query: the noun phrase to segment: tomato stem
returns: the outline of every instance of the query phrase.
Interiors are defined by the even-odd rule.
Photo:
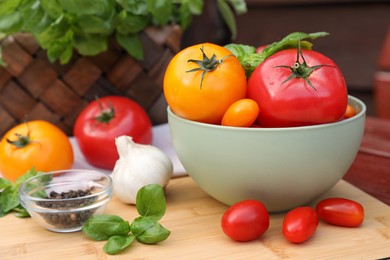
[[[8,143],[13,145],[17,147],[18,148],[23,148],[28,145],[31,141],[30,140],[29,133],[25,136],[21,134],[15,133],[15,136],[17,136],[17,140],[13,141],[7,138],[6,140]]]
[[[277,68],[287,68],[291,70],[292,74],[285,80],[281,83],[281,85],[285,83],[294,78],[301,78],[305,80],[307,84],[309,84],[316,92],[317,90],[313,85],[309,78],[311,74],[312,73],[316,70],[323,67],[327,66],[328,67],[333,67],[335,66],[324,64],[312,66],[308,66],[305,59],[303,54],[302,51],[300,40],[298,42],[297,57],[295,62],[292,67],[286,65],[274,66]],[[300,62],[300,58],[302,59],[302,63]]]
[[[187,72],[191,72],[202,71],[201,81],[200,85],[200,89],[202,89],[202,86],[205,75],[209,72],[213,71],[221,64],[222,64],[225,59],[234,55],[228,55],[219,60],[217,59],[215,54],[213,54],[211,58],[207,57],[207,56],[204,51],[203,45],[200,49],[202,53],[203,59],[201,60],[190,59],[186,62],[191,62],[195,63],[200,66],[199,67],[186,71]]]
[[[101,113],[97,116],[94,118],[101,123],[109,123],[115,116],[115,110],[111,102],[110,105],[108,109],[104,108],[99,99],[96,96],[96,100],[101,110]]]

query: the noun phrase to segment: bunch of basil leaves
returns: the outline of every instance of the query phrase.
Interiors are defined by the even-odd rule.
[[[0,218],[8,214],[8,213],[15,212],[15,216],[20,217],[31,217],[27,211],[20,203],[19,188],[22,183],[26,180],[30,178],[39,174],[43,174],[43,172],[36,171],[35,168],[32,168],[24,174],[15,181],[15,183],[5,178],[0,178]]]
[[[108,254],[116,254],[131,245],[135,239],[140,242],[146,244],[155,244],[164,240],[169,237],[170,231],[165,228],[158,222],[163,216],[166,210],[166,202],[163,189],[162,187],[156,184],[151,184],[144,186],[137,192],[136,201],[136,208],[140,216],[134,219],[131,224],[127,221],[116,215],[94,215],[87,220],[83,226],[82,231],[89,237],[95,240],[100,241],[108,240],[107,241],[102,249]]]
[[[28,32],[35,36],[40,46],[47,51],[48,57],[51,62],[58,60],[63,64],[68,63],[72,57],[74,48],[82,55],[95,55],[106,50],[110,36],[114,35],[117,42],[132,56],[141,60],[143,56],[143,50],[139,35],[147,26],[164,26],[170,24],[179,24],[183,31],[190,25],[193,15],[201,15],[205,0],[1,0],[0,5],[0,34],[8,35],[19,32]],[[236,27],[234,13],[241,14],[247,12],[245,0],[216,0],[221,15],[232,34],[234,38],[236,34]]]

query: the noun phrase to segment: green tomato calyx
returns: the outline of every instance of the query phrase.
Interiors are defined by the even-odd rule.
[[[99,106],[101,110],[101,113],[97,116],[94,119],[101,123],[107,124],[108,123],[115,117],[115,110],[111,102],[109,108],[104,108],[99,99],[96,96],[96,101],[97,101]]]
[[[202,71],[200,87],[201,90],[202,88],[203,81],[204,79],[206,74],[215,70],[221,64],[222,64],[225,59],[234,55],[228,55],[219,60],[217,59],[215,54],[214,53],[210,59],[204,52],[204,48],[203,45],[200,49],[202,53],[203,57],[203,60],[200,60],[190,59],[186,62],[191,62],[195,63],[200,67],[185,71],[187,72],[191,72]]]
[[[10,140],[11,139],[6,139],[7,143],[13,145],[18,148],[23,148],[27,146],[31,141],[29,135],[29,133],[25,136],[21,134],[17,133],[15,133],[15,136],[18,138],[14,141]]]
[[[291,70],[292,74],[285,80],[280,84],[283,84],[294,78],[300,78],[305,80],[307,84],[311,86],[316,92],[317,90],[313,85],[309,78],[312,73],[316,70],[326,66],[329,67],[333,67],[335,66],[323,64],[312,66],[307,65],[306,61],[302,53],[302,50],[300,45],[300,41],[299,40],[297,52],[297,57],[295,62],[292,67],[285,65],[276,66],[276,68],[287,68]],[[300,62],[300,59],[302,59],[302,62]]]

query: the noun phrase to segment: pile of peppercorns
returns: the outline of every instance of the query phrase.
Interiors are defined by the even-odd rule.
[[[70,210],[79,208],[91,204],[97,199],[95,198],[76,199],[79,198],[84,197],[92,194],[90,190],[82,191],[84,190],[69,190],[71,191],[59,193],[55,191],[51,191],[47,199],[51,199],[55,201],[42,201],[37,203],[39,206],[52,209]],[[87,219],[93,215],[96,209],[90,209],[88,210],[71,212],[61,213],[41,213],[44,219],[50,224],[58,228],[71,228],[81,226]]]

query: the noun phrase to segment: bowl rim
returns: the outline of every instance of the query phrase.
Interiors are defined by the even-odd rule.
[[[61,202],[72,201],[97,197],[104,196],[111,196],[113,189],[113,182],[111,176],[105,173],[96,170],[82,169],[66,169],[64,170],[59,170],[47,172],[43,172],[27,179],[21,184],[18,190],[20,198],[20,200],[29,201],[30,203],[35,202],[33,203],[40,202]],[[96,173],[100,175],[108,180],[108,184],[101,190],[95,193],[81,197],[61,199],[42,198],[31,196],[25,192],[24,187],[31,181],[40,177],[44,175],[54,175],[59,173],[70,172],[81,172],[79,171],[85,172]],[[76,180],[75,181],[71,181],[68,183],[79,183],[81,180]]]
[[[352,117],[334,122],[321,124],[304,126],[284,127],[246,127],[224,126],[215,124],[211,124],[190,120],[181,117],[175,114],[168,105],[167,107],[168,119],[168,123],[170,117],[175,119],[175,120],[201,127],[209,128],[222,129],[227,129],[235,131],[259,131],[263,132],[286,131],[298,131],[308,129],[324,128],[328,127],[341,125],[346,124],[359,118],[365,116],[367,108],[363,101],[353,96],[348,95],[348,104],[352,103],[356,103],[361,109],[357,114]]]

